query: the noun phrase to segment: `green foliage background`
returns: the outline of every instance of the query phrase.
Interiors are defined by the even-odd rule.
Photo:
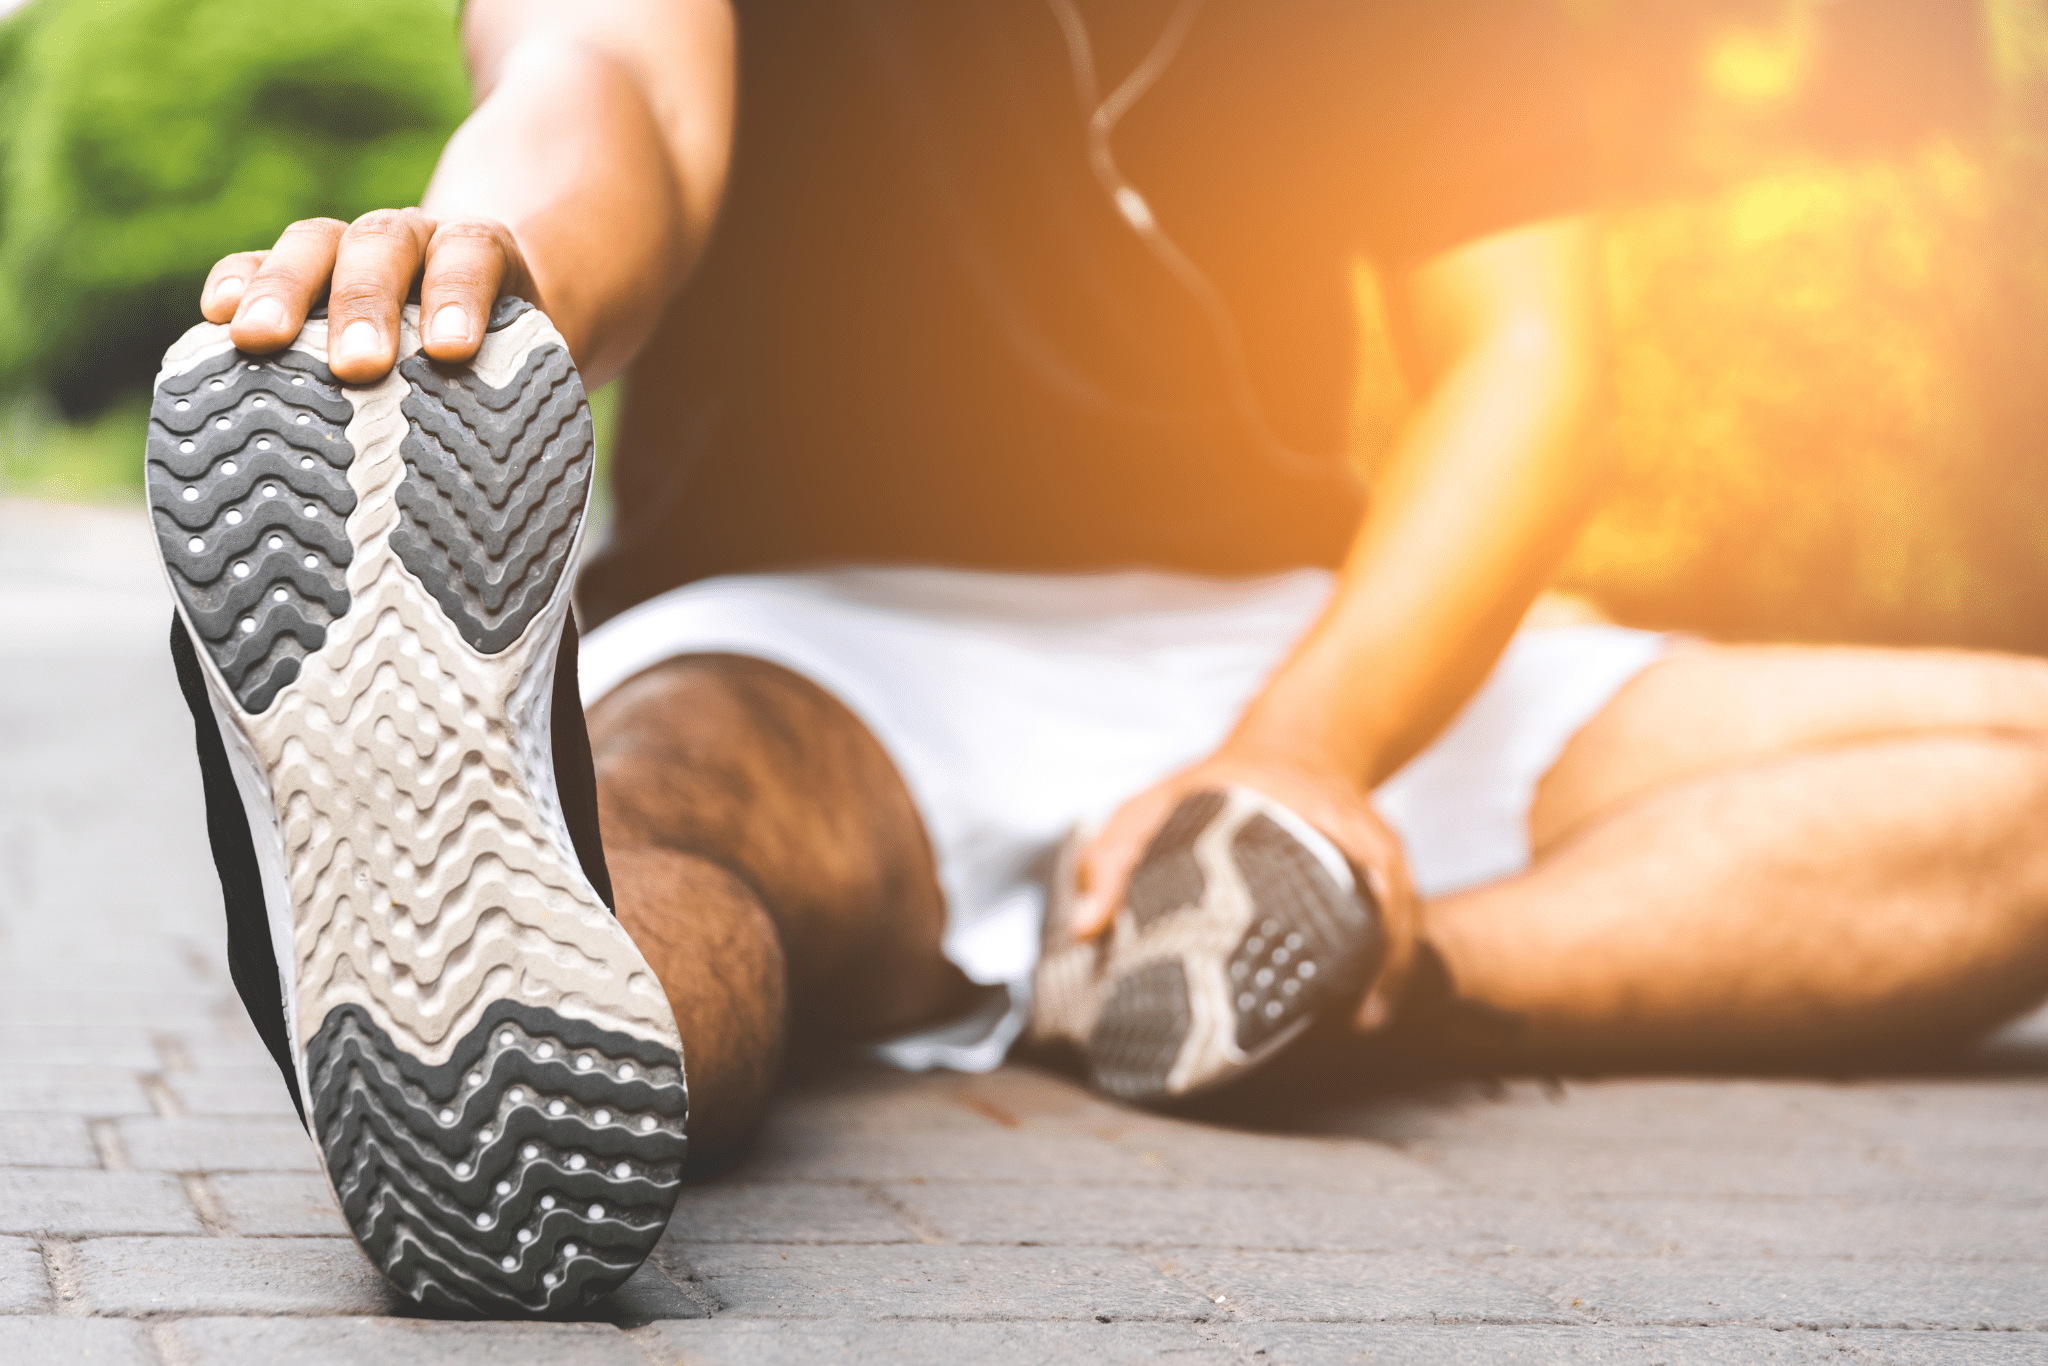
[[[75,495],[139,482],[137,384],[146,384],[165,345],[196,320],[197,291],[210,264],[227,250],[265,246],[287,222],[316,214],[349,218],[373,207],[417,201],[441,145],[469,105],[452,0],[365,0],[290,6],[244,0],[35,0],[0,26],[0,395],[12,395],[0,420],[0,482]]]
[[[1733,636],[1973,643],[2048,652],[2048,0],[1959,0],[1948,10],[1980,17],[1989,96],[1972,117],[1866,143],[1815,145],[1797,129],[1829,17],[1913,9],[1908,0],[1558,0],[1577,18],[1607,80],[1604,131],[1628,173],[1610,216],[1609,268],[1617,310],[1613,493],[1577,545],[1562,581],[1627,620]],[[294,8],[243,0],[37,0],[0,25],[0,492],[132,498],[149,381],[162,348],[194,320],[202,275],[223,251],[266,244],[292,219],[417,201],[440,145],[468,105],[451,0],[362,0]],[[1367,347],[1358,400],[1360,442],[1379,446],[1399,428],[1407,400],[1384,342]],[[1894,77],[1863,73],[1884,107],[1904,106]]]

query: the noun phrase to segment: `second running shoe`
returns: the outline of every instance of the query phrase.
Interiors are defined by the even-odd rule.
[[[1034,1038],[1065,1041],[1080,1048],[1095,1086],[1141,1105],[1169,1102],[1221,1086],[1268,1062],[1323,1014],[1355,1005],[1383,958],[1385,939],[1378,904],[1333,844],[1293,812],[1250,788],[1193,793],[1177,807],[1145,851],[1109,932],[1097,941],[1075,941],[1067,928],[1080,836],[1070,839],[1055,875],[1031,1009]]]
[[[418,353],[417,307],[404,309],[399,364],[377,385],[343,386],[326,366],[327,323],[317,319],[282,353],[243,355],[220,326],[197,326],[169,350],[156,386],[146,453],[147,499],[178,614],[173,643],[196,722],[237,982],[310,1127],[344,1216],[370,1260],[410,1299],[442,1313],[516,1315],[569,1311],[625,1281],[661,1237],[678,1192],[687,1104],[680,1040],[662,986],[614,916],[595,824],[595,787],[575,686],[569,592],[592,481],[593,426],[564,341],[537,309],[503,300],[472,365],[440,366]]]

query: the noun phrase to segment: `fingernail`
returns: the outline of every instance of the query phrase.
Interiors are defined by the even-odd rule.
[[[1075,900],[1070,919],[1070,929],[1076,932],[1081,932],[1092,926],[1096,916],[1096,897],[1084,895]]]
[[[240,297],[245,287],[245,282],[241,277],[229,276],[216,281],[213,287],[210,302],[231,304]]]
[[[376,355],[380,348],[380,339],[376,327],[368,321],[359,319],[346,327],[332,353],[335,360],[344,362],[359,358],[367,358]]]
[[[450,304],[443,307],[434,314],[429,340],[435,342],[462,342],[467,340],[469,335],[469,324],[466,312],[459,306]]]
[[[260,297],[249,303],[243,310],[238,320],[267,328],[282,328],[286,322],[286,315],[282,304],[274,298]]]

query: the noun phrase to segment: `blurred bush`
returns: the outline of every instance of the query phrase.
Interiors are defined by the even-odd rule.
[[[1853,0],[1563,0],[1579,28],[1609,173],[1608,265],[1615,310],[1612,437],[1619,466],[1614,486],[1563,569],[1562,584],[1628,622],[1744,638],[1971,644],[2048,653],[2048,4],[2041,0]],[[1367,345],[1358,426],[1367,450],[1396,427],[1405,401],[1384,345]]]
[[[2048,652],[2048,7],[2042,0],[1929,3],[1925,0],[1574,0],[1588,43],[1616,198],[1608,250],[1617,317],[1613,439],[1623,466],[1614,493],[1581,540],[1564,578],[1626,619],[1729,636],[1969,644]]]
[[[313,215],[353,216],[372,207],[416,202],[443,141],[468,108],[451,0],[349,0],[342,4],[285,6],[253,0],[35,0],[0,27],[0,393],[42,390],[70,418],[94,414],[152,376],[164,346],[197,319],[197,292],[212,261],[229,249],[266,246],[290,220]]]
[[[2031,147],[1992,140],[1940,141],[1882,160],[1781,170],[1711,195],[1625,209],[1616,214],[1608,246],[1617,317],[1613,436],[1622,467],[1613,494],[1580,540],[1564,579],[1625,619],[1728,636],[1972,644],[2048,652],[2048,238],[2048,177]]]

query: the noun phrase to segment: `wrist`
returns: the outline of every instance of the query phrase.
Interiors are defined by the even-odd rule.
[[[1227,752],[1251,755],[1338,775],[1362,792],[1368,792],[1383,775],[1379,770],[1388,743],[1369,723],[1374,709],[1351,696],[1348,690],[1318,687],[1311,681],[1284,674],[1275,678],[1247,709],[1224,746]]]

